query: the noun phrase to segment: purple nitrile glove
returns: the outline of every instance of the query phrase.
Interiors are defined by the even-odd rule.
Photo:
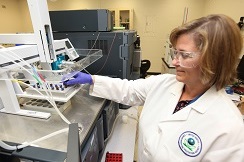
[[[74,72],[73,72],[63,76],[62,80],[63,84],[68,86],[78,84],[84,84],[88,83],[91,84],[93,83],[92,78],[90,74],[88,74],[81,72],[76,72],[78,71]]]

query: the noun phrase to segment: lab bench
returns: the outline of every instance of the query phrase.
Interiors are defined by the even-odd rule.
[[[62,114],[72,123],[78,123],[82,126],[82,130],[79,134],[81,155],[82,158],[86,158],[91,150],[94,151],[98,151],[94,158],[92,155],[85,161],[97,161],[100,157],[99,153],[104,149],[104,135],[103,128],[104,120],[109,117],[104,118],[104,109],[107,109],[106,106],[115,106],[118,104],[111,104],[111,101],[99,98],[93,97],[89,95],[88,90],[89,86],[88,86],[81,89],[71,100],[71,106],[66,109]],[[0,140],[7,142],[11,142],[11,144],[21,144],[21,143],[33,141],[56,131],[69,127],[69,125],[62,120],[60,116],[56,114],[52,114],[50,118],[46,120],[45,119],[41,119],[15,115],[0,113],[0,124],[1,122],[0,131]],[[11,156],[26,159],[33,161],[58,161],[65,161],[67,154],[68,132],[66,132],[37,143],[33,146],[29,146],[23,149],[16,151],[4,151],[0,149],[0,156]],[[91,148],[93,144],[96,148]]]

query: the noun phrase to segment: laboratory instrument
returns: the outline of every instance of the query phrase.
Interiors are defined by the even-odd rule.
[[[94,74],[107,76],[120,78],[125,79],[132,80],[140,78],[141,56],[141,50],[140,43],[138,43],[138,38],[137,31],[133,30],[126,30],[112,31],[111,29],[112,19],[110,19],[111,11],[100,9],[96,10],[82,10],[50,11],[50,18],[53,30],[53,35],[55,39],[59,39],[68,38],[75,48],[82,49],[93,49],[93,48],[102,50],[103,56],[93,64],[86,69],[89,73]],[[80,17],[87,17],[84,21]],[[64,16],[65,13],[69,16]],[[85,31],[83,26],[86,26]],[[100,26],[105,26],[101,29]],[[95,21],[92,24],[91,21]]]
[[[47,2],[43,0],[42,1],[34,0],[27,0],[34,30],[34,34],[1,34],[0,43],[22,44],[17,46],[0,49],[0,84],[1,90],[0,94],[1,102],[1,108],[0,112],[4,113],[8,113],[34,117],[47,119],[51,116],[50,109],[52,107],[56,107],[56,102],[63,102],[63,110],[65,109],[64,106],[69,106],[69,104],[64,104],[69,101],[71,97],[75,95],[79,91],[81,87],[79,86],[65,87],[60,81],[63,75],[74,71],[78,71],[82,70],[94,62],[102,56],[101,50],[75,49],[69,40],[66,38],[59,40],[53,40],[52,29],[48,13]],[[19,100],[25,98],[27,99],[21,103],[26,109],[22,109],[21,110]],[[44,100],[53,101],[52,106],[45,104]],[[34,102],[30,99],[36,99],[40,102]],[[43,110],[41,111],[34,111],[36,110]]]
[[[54,129],[67,129],[67,123],[74,122],[82,123],[80,134],[80,140],[81,160],[89,159],[92,161],[97,161],[101,155],[105,144],[105,138],[111,133],[112,125],[118,112],[118,104],[111,101],[108,105],[106,100],[88,96],[87,88],[83,88],[79,85],[67,87],[60,82],[64,74],[70,73],[83,70],[102,57],[102,53],[101,49],[89,49],[85,48],[79,49],[75,48],[67,37],[57,40],[53,40],[52,29],[48,14],[47,4],[45,0],[27,0],[33,25],[34,33],[29,34],[0,34],[0,43],[5,43],[18,44],[18,46],[4,48],[0,47],[0,84],[1,90],[0,94],[1,130],[0,140],[14,141],[12,142],[5,142],[10,145],[14,145],[14,150],[10,152],[0,146],[0,155],[7,155],[35,161],[61,161],[66,159],[67,133],[60,134],[51,140],[43,141],[39,142],[37,147],[26,144],[23,146],[29,146],[20,150],[16,150],[20,143],[42,137],[53,132]],[[36,120],[32,118],[27,118],[23,116],[47,119],[49,120]],[[63,119],[66,123],[62,123],[61,115],[68,117]],[[12,133],[16,131],[18,135]]]

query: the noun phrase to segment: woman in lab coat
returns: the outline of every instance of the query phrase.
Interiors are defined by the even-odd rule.
[[[239,28],[232,19],[224,15],[210,15],[187,23],[173,30],[170,36],[170,40],[172,44],[171,54],[176,71],[176,75],[168,74],[159,75],[133,81],[123,80],[116,78],[111,78],[103,76],[91,75],[80,72],[74,76],[75,79],[63,82],[67,85],[80,84],[88,83],[92,85],[90,91],[91,95],[104,98],[132,106],[137,105],[143,105],[143,109],[140,116],[139,125],[138,156],[139,162],[201,162],[244,162],[244,128],[242,116],[239,110],[226,94],[224,87],[233,82],[235,76],[237,61],[242,49],[242,39]]]

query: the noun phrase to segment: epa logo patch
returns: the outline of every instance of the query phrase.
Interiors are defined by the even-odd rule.
[[[199,136],[195,133],[190,131],[185,131],[187,132],[183,132],[180,136],[178,142],[178,144],[183,153],[187,155],[187,156],[194,157],[198,156],[200,153],[202,149],[202,142]]]

